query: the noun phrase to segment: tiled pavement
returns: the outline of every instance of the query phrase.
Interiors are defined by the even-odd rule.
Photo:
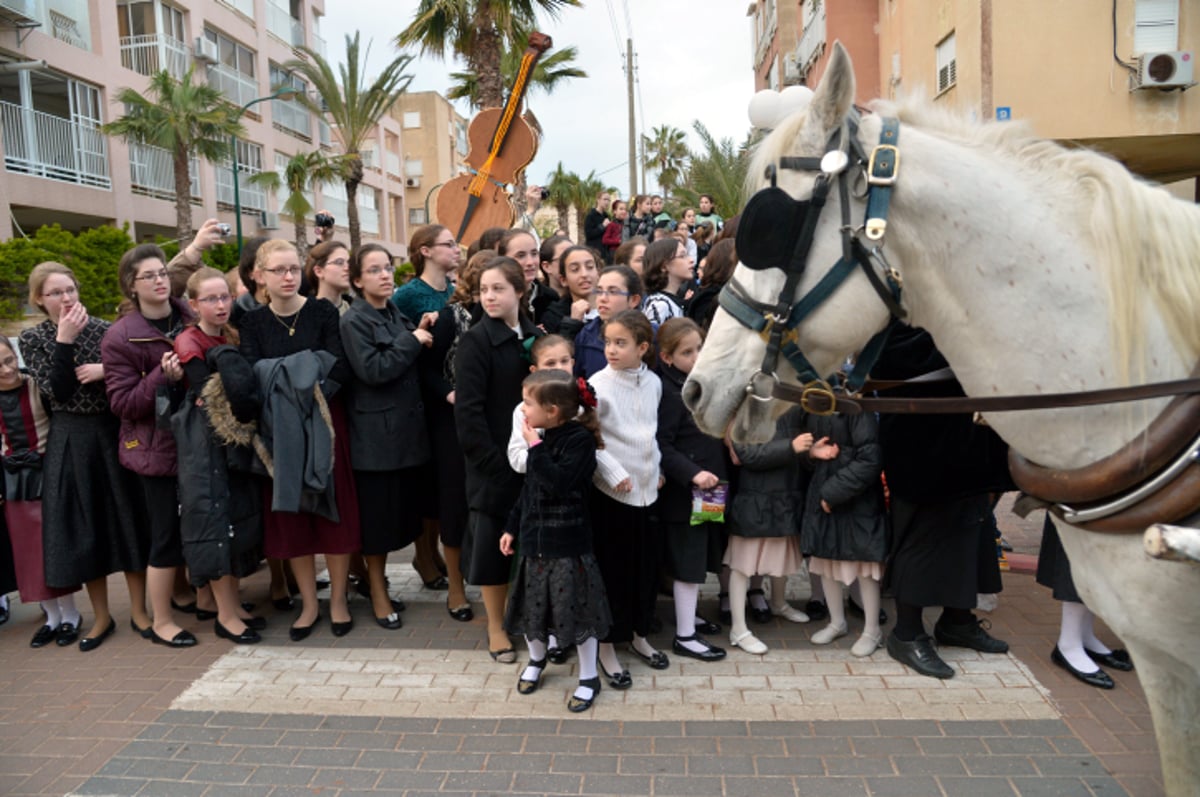
[[[395,589],[409,604],[403,630],[388,633],[373,624],[365,601],[352,603],[358,625],[349,636],[335,640],[325,625],[301,646],[285,641],[289,616],[273,615],[263,645],[241,649],[219,640],[204,626],[197,648],[175,652],[133,636],[120,601],[124,585],[111,581],[119,632],[95,653],[27,647],[38,617],[35,607],[15,605],[12,622],[0,629],[0,795],[192,795],[529,794],[708,795],[1161,795],[1161,778],[1146,702],[1133,674],[1114,673],[1116,691],[1102,692],[1077,683],[1047,662],[1058,627],[1057,604],[1025,574],[1008,574],[999,606],[990,616],[995,634],[1013,643],[1009,657],[946,651],[960,673],[946,683],[907,674],[881,651],[865,662],[848,655],[855,633],[824,649],[806,642],[813,628],[775,622],[755,630],[772,649],[761,659],[733,650],[726,662],[705,665],[672,657],[671,669],[657,673],[630,661],[636,686],[625,693],[603,690],[592,713],[576,718],[562,706],[575,678],[573,666],[552,669],[538,694],[520,697],[513,688],[520,665],[499,666],[486,657],[482,619],[456,624],[398,556],[389,570]],[[1020,551],[1034,524],[1008,525],[1004,530]],[[265,578],[261,573],[245,585],[247,599],[264,601]],[[668,627],[656,642],[669,643],[670,603],[658,608]]]

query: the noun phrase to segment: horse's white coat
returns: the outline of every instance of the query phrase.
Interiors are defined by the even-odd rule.
[[[1090,222],[1092,185],[1040,170],[1041,162],[991,150],[976,141],[902,121],[898,178],[889,215],[885,252],[904,278],[904,303],[913,324],[929,330],[967,392],[971,396],[1068,392],[1184,377],[1192,370],[1198,340],[1180,340],[1178,305],[1165,308],[1160,278],[1109,274],[1104,246],[1109,238]],[[1141,534],[1096,535],[1060,526],[1079,590],[1088,605],[1120,635],[1133,654],[1153,712],[1168,790],[1173,796],[1200,792],[1200,671],[1200,566],[1153,560],[1143,552]],[[1141,432],[1166,399],[1121,405],[989,415],[988,421],[1013,448],[1040,465],[1064,468],[1080,467],[1112,453]],[[743,388],[760,365],[765,347],[759,338],[722,311],[717,314],[685,394],[701,428],[719,436],[730,425],[734,439],[765,440],[773,430],[770,420],[786,408],[744,399]],[[799,346],[820,373],[831,373],[887,322],[887,312],[862,275],[854,275],[799,328]],[[783,125],[763,144],[751,175],[781,154],[820,155],[831,128],[848,112],[855,85],[848,57],[839,45],[806,113]],[[840,256],[840,212],[835,190],[822,216],[797,297],[806,293]],[[1124,243],[1170,250],[1200,231],[1200,209],[1165,205],[1160,239]],[[774,302],[783,284],[782,271],[753,272],[739,265],[734,275],[755,299]],[[778,184],[798,198],[808,197],[815,176],[781,170]],[[870,115],[862,121],[859,138],[868,152],[877,140],[881,122]],[[1194,275],[1182,280],[1183,302],[1200,306]],[[1131,301],[1113,300],[1114,284],[1137,290]],[[1200,250],[1189,247],[1192,269],[1200,273]],[[1137,324],[1120,332],[1114,313]],[[861,221],[865,207],[856,200],[851,217]],[[780,378],[794,380],[795,374],[781,362]],[[1173,310],[1172,327],[1161,319]]]

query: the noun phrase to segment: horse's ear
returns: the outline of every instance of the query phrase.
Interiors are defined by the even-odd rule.
[[[835,41],[826,70],[815,92],[811,102],[809,119],[821,123],[823,132],[828,132],[839,126],[852,107],[856,89],[852,63],[848,53],[839,40]]]

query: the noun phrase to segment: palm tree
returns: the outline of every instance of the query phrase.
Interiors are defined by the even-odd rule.
[[[716,206],[722,214],[728,217],[740,212],[748,198],[746,186],[749,159],[748,150],[749,139],[741,146],[736,146],[731,138],[725,138],[717,141],[700,121],[695,121],[693,127],[705,147],[702,152],[691,155],[686,178],[677,190],[677,198],[685,204],[697,207],[700,193],[712,194]]]
[[[574,200],[579,178],[575,173],[565,171],[561,160],[554,172],[550,173],[545,187],[550,192],[546,202],[556,209],[558,220],[558,226],[564,230],[568,228],[569,218],[569,212]]]
[[[190,240],[193,235],[189,164],[193,153],[215,163],[227,156],[231,137],[245,134],[237,118],[237,111],[218,90],[204,83],[193,85],[193,67],[179,80],[165,70],[154,74],[144,95],[131,88],[121,88],[114,101],[127,107],[126,114],[101,127],[103,133],[116,136],[126,141],[161,147],[171,152],[174,179],[177,234],[181,241]]]
[[[478,107],[499,107],[503,105],[505,84],[502,69],[502,52],[514,49],[518,54],[525,49],[528,33],[536,25],[536,12],[541,11],[555,19],[563,8],[581,6],[580,0],[421,0],[412,21],[395,40],[400,48],[416,46],[422,54],[444,58],[448,52],[465,60],[468,72],[477,76]]]
[[[302,260],[306,257],[308,245],[307,236],[307,217],[314,210],[306,195],[308,191],[315,192],[325,185],[343,179],[352,163],[350,156],[344,155],[329,156],[318,150],[298,153],[288,160],[284,168],[282,178],[277,171],[264,171],[250,177],[248,182],[261,186],[270,191],[278,191],[282,188],[288,189],[288,195],[281,208],[282,212],[293,219],[295,230],[295,242]]]
[[[576,210],[576,235],[574,240],[578,243],[583,243],[585,239],[583,225],[587,213],[595,204],[596,198],[605,188],[603,183],[592,170],[585,178],[576,177],[572,199],[572,203]]]
[[[651,129],[652,136],[642,135],[644,167],[655,170],[658,175],[658,181],[663,190],[664,195],[669,196],[673,188],[677,185],[689,153],[686,145],[685,132],[666,124]]]
[[[586,72],[574,65],[578,54],[577,48],[572,46],[558,50],[539,59],[528,79],[528,93],[539,89],[549,95],[563,82],[570,79],[588,77]],[[487,107],[480,102],[480,78],[476,72],[469,70],[450,73],[452,84],[446,96],[451,100],[466,99],[473,108]],[[501,56],[500,74],[504,86],[513,86],[520,69],[522,56],[529,43],[527,33]]]
[[[363,165],[360,150],[382,117],[411,83],[413,77],[405,71],[413,59],[411,55],[401,54],[388,63],[370,85],[366,85],[362,70],[369,55],[370,44],[360,56],[360,35],[357,31],[353,36],[346,35],[346,62],[338,65],[338,76],[322,55],[304,45],[298,48],[307,58],[290,60],[282,66],[309,82],[317,95],[297,94],[297,100],[313,113],[328,116],[334,126],[348,164],[343,179],[346,188],[348,224],[352,249],[357,250],[361,242],[361,231],[356,200],[358,187],[363,177]]]

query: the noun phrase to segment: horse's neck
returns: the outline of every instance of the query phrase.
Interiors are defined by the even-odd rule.
[[[908,128],[901,137],[901,174],[888,227],[888,240],[904,267],[905,289],[913,323],[929,330],[970,396],[1072,392],[1120,385],[1103,267],[1090,247],[1085,223],[1071,207],[1071,186],[1050,194],[1014,162]],[[1050,467],[1073,467],[1092,462],[1115,451],[1148,423],[1166,401],[1077,409],[994,414],[987,420],[1018,452]],[[1179,357],[1153,311],[1148,311],[1145,370],[1132,373],[1132,381],[1178,378],[1192,368]]]

